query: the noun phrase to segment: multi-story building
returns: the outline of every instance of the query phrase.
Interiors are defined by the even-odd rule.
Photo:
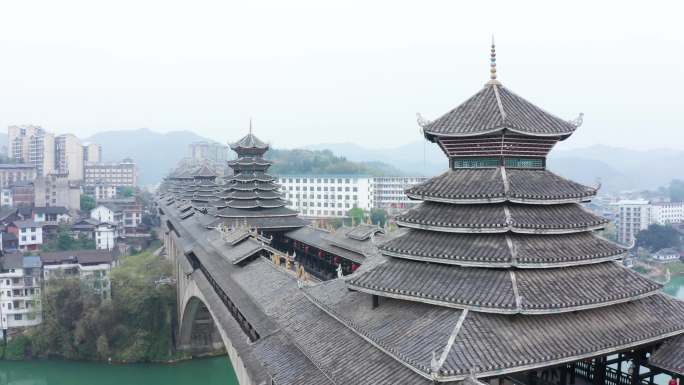
[[[7,188],[19,182],[31,182],[36,179],[37,175],[35,166],[24,163],[20,163],[16,164],[0,164],[0,188]]]
[[[9,188],[11,192],[12,205],[16,207],[30,206],[34,206],[35,202],[35,197],[34,184],[31,182],[17,182]]]
[[[353,175],[284,175],[279,178],[284,196],[289,202],[289,207],[298,211],[305,216],[316,217],[344,217],[349,209],[357,207],[367,211],[376,208],[382,208],[389,211],[406,209],[415,205],[416,201],[407,199],[404,189],[426,181],[425,177],[400,177],[396,176],[380,177]]]
[[[35,206],[39,207],[56,206],[63,206],[70,210],[80,210],[80,201],[81,189],[78,182],[69,180],[67,175],[63,174],[52,174],[45,177],[39,177],[34,182],[34,196]]]
[[[38,250],[43,243],[43,232],[42,223],[36,222],[32,220],[16,220],[7,226],[7,231],[15,235],[18,239],[18,248],[22,251]]]
[[[419,201],[413,200],[408,198],[405,192],[406,189],[426,181],[427,177],[411,176],[404,177],[400,176],[389,176],[385,177],[374,177],[372,180],[373,195],[374,199],[373,204],[373,208],[381,208],[390,212],[397,211],[401,211],[415,206]]]
[[[12,189],[8,188],[4,188],[0,190],[0,206],[5,207],[12,207],[13,205],[13,198]]]
[[[63,134],[65,135],[60,135],[55,138],[55,170],[57,174],[67,175],[68,180],[75,181],[83,180],[84,168],[84,148],[80,141],[75,135],[69,134]]]
[[[104,201],[100,202],[97,207],[92,210],[90,214],[91,218],[103,222],[113,224],[117,226],[122,236],[127,234],[134,233],[142,221],[142,205],[136,202],[135,199],[115,199],[117,200]]]
[[[84,165],[93,164],[98,164],[102,162],[102,149],[100,145],[95,143],[88,143],[83,145],[83,159]]]
[[[220,143],[204,141],[197,141],[199,142],[194,142],[189,145],[189,155],[191,159],[197,162],[206,162],[220,164],[224,165],[229,159],[229,149],[227,145],[220,144]]]
[[[116,186],[105,184],[96,184],[95,186],[91,186],[86,189],[98,202],[101,201],[114,199],[117,195],[118,190]]]
[[[78,277],[82,283],[104,298],[110,298],[111,294],[111,285],[109,277],[112,269],[116,261],[113,254],[110,250],[82,250],[80,251],[69,251],[49,252],[43,253],[39,256],[42,262],[44,283],[49,284],[50,280],[68,277]]]
[[[617,221],[618,241],[627,245],[632,243],[635,239],[636,234],[640,231],[647,229],[650,223],[650,205],[648,201],[644,200],[623,200],[616,203],[618,210]]]
[[[34,135],[29,138],[29,144],[28,163],[36,167],[37,176],[46,176],[52,173],[55,169],[55,135],[40,129]]]
[[[18,163],[23,163],[28,162],[30,149],[30,138],[43,130],[40,126],[28,125],[13,125],[8,127],[8,157]]]
[[[0,259],[0,327],[3,339],[15,330],[40,324],[42,319],[42,308],[40,299],[41,293],[41,261],[39,256],[24,256],[20,254],[8,254]]]
[[[288,207],[299,212],[305,216],[312,217],[345,217],[348,210],[357,207],[367,211],[372,208],[373,202],[372,177],[356,175],[289,175],[278,177],[285,198],[289,201]]]
[[[135,163],[130,159],[128,158],[119,163],[105,164],[87,164],[85,167],[85,184],[87,187],[94,186],[98,184],[104,184],[119,187],[133,187],[137,186],[137,169]]]
[[[655,223],[663,225],[678,223],[684,223],[684,202],[658,202],[654,203],[651,203],[650,212],[650,219],[651,223]]]

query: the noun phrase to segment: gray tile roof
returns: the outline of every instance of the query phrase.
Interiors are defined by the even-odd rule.
[[[509,201],[521,203],[564,203],[585,201],[596,194],[596,189],[573,182],[556,175],[546,170],[527,170],[496,167],[497,168],[465,169],[452,169],[421,184],[412,187],[406,190],[407,195],[414,199],[452,203],[484,203]]]
[[[267,150],[269,147],[269,145],[259,139],[250,132],[250,133],[245,136],[236,142],[230,144],[231,149],[235,150],[244,149],[260,149]]]
[[[512,270],[454,266],[397,259],[391,259],[366,272],[355,276],[348,281],[350,288],[378,295],[459,308],[468,308],[479,311],[501,313],[535,313],[569,311],[605,305],[617,302],[631,300],[651,294],[660,289],[661,285],[647,279],[613,262],[553,269],[532,269]]]
[[[453,137],[479,135],[507,129],[522,134],[541,136],[566,137],[574,132],[576,125],[550,114],[517,95],[501,85],[487,84],[484,88],[467,100],[452,110],[424,127],[425,134],[441,137]]]
[[[684,335],[679,335],[681,336],[674,337],[664,342],[650,357],[648,363],[664,370],[681,375],[684,375]]]
[[[435,232],[416,229],[410,229],[405,235],[397,237],[379,246],[380,251],[385,254],[396,257],[469,266],[481,266],[504,267],[512,266],[529,267],[561,266],[600,262],[605,260],[622,258],[626,250],[618,245],[590,233],[581,233],[563,234],[554,236],[523,234],[470,234]]]
[[[433,202],[424,202],[396,217],[396,221],[400,226],[424,228],[436,231],[457,232],[501,232],[512,231],[520,233],[551,233],[584,231],[602,228],[608,221],[585,210],[578,204],[573,203],[558,205],[535,205],[513,204],[508,203],[459,205]]]
[[[308,296],[319,307],[364,338],[417,370],[429,373],[432,354],[443,350],[457,323],[463,321],[439,371],[440,380],[458,380],[472,374],[480,378],[572,362],[597,355],[607,350],[621,350],[684,332],[684,303],[661,294],[657,294],[630,302],[576,312],[530,316],[515,316],[477,312],[452,309],[420,303],[382,298],[379,307],[372,309],[370,294],[346,290],[344,283],[335,279],[304,290]]]

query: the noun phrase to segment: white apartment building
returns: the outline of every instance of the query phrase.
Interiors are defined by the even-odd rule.
[[[133,187],[137,186],[137,169],[135,163],[130,159],[124,159],[122,162],[109,164],[87,164],[85,167],[85,186],[94,186],[98,184],[104,184],[119,187]]]
[[[112,185],[98,184],[92,187],[92,194],[96,201],[109,200],[114,199],[117,195],[117,187]]]
[[[12,207],[13,205],[13,196],[12,189],[8,188],[4,188],[0,190],[0,205],[3,207]]]
[[[651,223],[656,223],[662,225],[677,223],[684,223],[684,202],[657,202],[651,204],[650,211],[650,217]]]
[[[31,220],[18,220],[11,223],[8,227],[8,231],[14,233],[17,237],[19,250],[25,251],[30,250],[38,250],[43,243],[43,233],[42,224]]]
[[[83,145],[83,159],[84,165],[93,164],[98,164],[102,162],[102,150],[101,145],[94,143],[88,143]]]
[[[55,138],[55,169],[58,174],[66,175],[69,181],[83,180],[84,176],[84,148],[80,141],[75,135],[69,134],[63,134],[65,135],[60,135]]]
[[[0,188],[7,188],[17,183],[26,182],[30,182],[36,179],[37,176],[36,169],[33,165],[24,163],[20,163],[16,164],[0,164]]]
[[[42,262],[44,283],[49,284],[49,280],[67,277],[78,277],[82,282],[104,298],[110,298],[111,294],[111,287],[110,276],[111,270],[115,263],[115,259],[110,251],[94,250],[83,250],[81,251],[66,251],[42,253],[40,257]]]
[[[120,236],[116,225],[104,222],[97,224],[94,228],[94,236],[97,250],[112,250],[116,245],[116,239]]]
[[[0,258],[0,328],[2,332],[2,337],[6,338],[14,329],[19,329],[40,324],[42,319],[41,292],[41,261],[39,256],[24,256],[20,254],[10,254]]]
[[[426,181],[428,177],[412,176],[403,177],[401,176],[389,176],[385,177],[376,177],[372,178],[372,186],[374,199],[373,208],[382,208],[389,212],[402,211],[416,205],[419,201],[409,199],[405,194],[405,190],[411,187]]]
[[[614,204],[618,206],[617,220],[618,242],[629,246],[635,239],[636,234],[640,231],[647,229],[651,221],[651,216],[650,212],[651,206],[648,200],[623,200]]]
[[[348,175],[286,175],[278,178],[284,198],[289,201],[289,208],[299,211],[304,216],[337,218],[345,217],[348,210],[357,207],[367,211],[372,208],[374,199],[372,185],[372,176]]]

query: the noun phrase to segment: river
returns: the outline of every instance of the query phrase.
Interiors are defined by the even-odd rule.
[[[153,364],[142,364],[114,365],[95,363],[48,360],[44,361],[26,361],[18,362],[0,361],[0,385],[152,385],[156,384],[171,385],[234,385],[238,384],[227,357],[219,357],[193,360],[171,365]]]
[[[9,362],[0,360],[0,385],[122,385],[149,385],[153,384],[176,385],[189,385],[193,384],[212,385],[234,385],[238,384],[227,357],[210,358],[188,361],[172,365],[152,364],[114,365],[95,363],[73,362],[49,360],[43,361]],[[665,287],[664,291],[679,298],[684,299],[684,275],[674,277]],[[656,383],[665,383],[668,378],[664,378]]]

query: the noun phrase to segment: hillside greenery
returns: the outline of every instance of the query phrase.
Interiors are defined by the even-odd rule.
[[[46,283],[43,295],[43,323],[12,339],[4,349],[4,359],[59,358],[74,360],[111,360],[117,362],[138,362],[165,361],[177,358],[173,345],[172,328],[176,321],[175,287],[159,279],[172,276],[172,264],[162,257],[154,256],[151,248],[138,254],[124,257],[111,273],[111,299],[105,299],[75,278],[55,278]]]
[[[273,161],[274,165],[269,169],[269,173],[276,175],[311,174],[318,175],[326,174],[339,175],[343,174],[354,175],[369,175],[374,176],[397,175],[404,175],[404,173],[392,166],[381,162],[354,162],[350,161],[344,157],[337,156],[328,150],[305,150],[301,149],[287,150],[271,149],[266,154],[266,158]]]

